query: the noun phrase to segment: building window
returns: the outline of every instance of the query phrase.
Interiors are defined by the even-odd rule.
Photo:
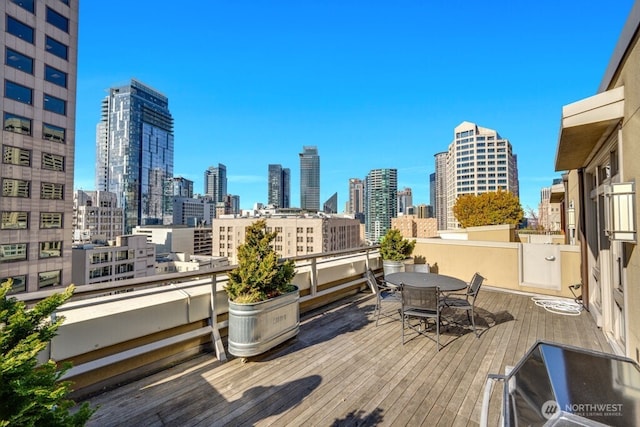
[[[30,181],[13,179],[3,178],[2,181],[2,196],[7,197],[13,197],[30,198]]]
[[[0,263],[5,262],[23,261],[27,259],[27,243],[13,243],[11,244],[0,244]]]
[[[42,288],[54,286],[57,286],[61,284],[61,270],[53,270],[55,271],[50,271],[38,273],[38,288]]]
[[[45,123],[43,125],[43,139],[49,140],[61,143],[65,143],[66,130],[63,128]]]
[[[1,223],[0,228],[13,230],[18,229],[28,229],[28,212],[22,211],[2,211],[1,216]]]
[[[7,277],[0,278],[0,283],[3,283],[10,279],[13,281],[11,289],[8,293],[13,294],[26,291],[26,275],[21,275],[17,276]]]
[[[53,241],[51,242],[40,242],[39,257],[41,258],[60,257],[62,253],[62,241]]]
[[[63,59],[68,60],[68,48],[67,46],[48,36],[46,36],[45,43],[45,50]]]
[[[56,97],[46,94],[44,94],[44,98],[43,105],[44,110],[50,111],[62,115],[66,115],[66,101]]]
[[[65,160],[64,156],[59,155],[50,153],[42,153],[42,166],[41,164],[42,169],[50,170],[55,171],[65,171]]]
[[[51,24],[63,31],[68,33],[69,27],[69,19],[54,10],[47,7],[46,14],[46,21]]]
[[[9,66],[30,74],[33,74],[33,59],[29,57],[11,49],[6,48],[5,60],[5,64]]]
[[[27,118],[15,115],[14,114],[5,112],[4,114],[3,129],[7,131],[27,135],[31,135],[31,120]]]
[[[14,3],[28,11],[32,13],[36,13],[35,12],[34,0],[9,0],[13,3]]]
[[[45,65],[45,80],[65,88],[67,87],[67,73],[61,71],[49,66],[50,65]]]
[[[23,166],[31,166],[31,151],[24,149],[7,145],[3,145],[2,149],[3,153],[2,159],[2,163]]]
[[[33,91],[29,88],[7,80],[5,80],[5,97],[27,104],[32,105],[32,99]]]
[[[31,27],[17,20],[10,16],[7,16],[7,32],[25,41],[34,44],[34,29]]]
[[[313,228],[311,227],[307,227],[306,230],[307,233],[313,233]]]
[[[62,213],[50,212],[41,212],[40,215],[40,229],[47,229],[62,228],[62,220],[63,216]]]
[[[64,185],[57,183],[50,183],[43,182],[41,185],[41,199],[54,200],[64,200]]]

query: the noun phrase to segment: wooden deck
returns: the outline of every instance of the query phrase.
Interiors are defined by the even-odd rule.
[[[434,342],[422,336],[416,336],[402,346],[400,321],[383,318],[377,328],[373,314],[375,299],[371,294],[363,293],[324,309],[304,316],[298,337],[261,356],[244,363],[237,357],[223,364],[207,354],[138,381],[99,395],[89,400],[92,405],[101,405],[88,424],[95,426],[194,426],[299,425],[310,426],[383,425],[474,426],[479,424],[483,387],[488,373],[502,373],[506,365],[514,365],[536,340],[543,339],[608,352],[610,347],[588,313],[584,312],[579,316],[552,314],[537,306],[527,296],[483,290],[478,297],[479,315],[486,329],[478,339],[469,331],[454,326],[440,337],[445,347],[438,353]],[[500,401],[494,392],[490,425],[497,425]]]

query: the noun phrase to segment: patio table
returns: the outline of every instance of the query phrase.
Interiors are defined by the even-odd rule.
[[[440,274],[416,272],[400,272],[396,273],[392,273],[385,276],[384,280],[391,285],[400,286],[401,284],[405,284],[418,287],[438,287],[443,292],[451,292],[466,289],[469,285],[464,281],[454,277]]]

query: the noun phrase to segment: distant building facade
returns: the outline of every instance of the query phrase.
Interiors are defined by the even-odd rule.
[[[398,229],[404,238],[425,238],[438,237],[437,228],[437,220],[434,218],[420,218],[415,215],[403,215],[392,219],[392,228]]]
[[[120,197],[118,205],[123,208],[125,219],[124,233],[130,233],[133,228],[139,225],[162,224],[166,217],[172,217],[165,210],[169,204],[166,199],[165,187],[167,180],[173,177],[174,147],[173,118],[168,107],[168,98],[154,89],[132,78],[129,84],[110,88],[108,96],[102,101],[102,112],[100,121],[97,126],[96,137],[96,190],[113,192]]]
[[[361,247],[360,224],[356,219],[340,217],[298,216],[273,216],[266,219],[268,231],[274,231],[278,233],[274,243],[274,248],[281,257],[292,257],[302,255],[315,254],[353,248]],[[257,220],[254,218],[246,218],[220,218],[215,221],[212,241],[213,251],[212,255],[228,257],[231,264],[235,264],[237,260],[237,247],[244,242],[247,227]]]
[[[337,212],[338,199],[338,195],[336,191],[323,205],[323,212],[329,214],[336,214]]]
[[[193,189],[194,185],[193,181],[187,179],[182,177],[172,177],[167,181],[168,191],[169,196],[187,198],[193,198],[194,194]]]
[[[224,197],[227,193],[227,171],[226,166],[219,163],[217,167],[212,166],[207,169],[204,174],[204,191],[205,195],[211,198],[215,202],[222,202]]]
[[[397,169],[374,169],[368,173],[365,183],[365,237],[368,242],[377,243],[391,227],[391,222],[392,218],[397,217]]]
[[[563,211],[561,202],[564,198],[564,185],[561,178],[554,180],[551,187],[546,187],[541,189],[540,203],[538,207],[539,216],[538,217],[538,227],[545,231],[556,232],[563,230],[562,223],[562,213]]]
[[[194,227],[176,226],[139,226],[133,229],[133,236],[143,235],[147,237],[147,242],[155,244],[155,253],[160,256],[172,253],[179,253],[194,254]]]
[[[81,285],[115,281],[143,277],[149,277],[155,275],[155,245],[147,242],[146,236],[138,236],[126,235],[117,237],[114,246],[102,246],[87,244],[74,246],[72,252],[73,270],[72,279],[74,284]]]
[[[432,203],[439,230],[447,230],[447,152],[440,152],[435,155],[435,199]]]
[[[346,212],[350,214],[364,214],[364,181],[358,178],[349,178],[349,198],[347,206]]]
[[[118,196],[114,193],[103,191],[90,191],[76,190],[74,193],[74,203],[73,220],[74,232],[73,239],[74,243],[101,241],[104,242],[111,240],[115,240],[117,236],[123,235],[124,217],[122,208],[118,207]]]
[[[213,218],[215,218],[216,203],[208,197],[192,198],[178,197],[174,197],[172,201],[173,205],[173,225],[185,225],[190,226],[207,225],[211,226]]]
[[[459,195],[470,194],[476,195],[501,190],[508,191],[519,197],[519,188],[517,162],[517,157],[512,151],[511,143],[499,135],[497,131],[479,126],[473,123],[464,121],[454,129],[454,141],[449,146],[446,161],[446,185],[447,229],[454,229],[460,227],[453,213],[453,207]]]
[[[316,212],[320,211],[320,157],[316,146],[303,146],[303,153],[299,153],[300,163],[300,208],[309,212]]]
[[[290,208],[290,168],[284,168],[279,164],[268,164],[268,205],[271,205],[277,208]]]
[[[411,188],[406,187],[402,190],[398,190],[397,195],[397,200],[398,206],[397,211],[398,215],[403,214],[410,214],[409,210],[413,205],[412,191]]]
[[[54,286],[63,286],[72,283],[71,266],[73,202],[73,179],[75,139],[78,26],[78,1],[62,2],[58,0],[22,1],[0,1],[0,13],[3,24],[1,47],[5,60],[1,63],[3,94],[0,98],[0,108],[3,120],[2,135],[2,163],[0,167],[0,182],[2,189],[0,196],[0,281],[9,278],[13,279],[12,292],[31,292]]]

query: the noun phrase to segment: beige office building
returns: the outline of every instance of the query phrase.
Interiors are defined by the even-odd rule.
[[[423,238],[438,237],[438,223],[436,218],[421,218],[415,215],[404,215],[392,219],[392,228],[398,229],[403,237],[408,238]]]
[[[72,283],[71,270],[75,117],[77,47],[78,25],[78,0],[43,0],[34,2],[2,1],[0,7],[3,35],[2,92],[0,107],[3,121],[2,140],[2,162],[0,170],[2,193],[0,199],[0,279],[11,277],[14,281],[14,292],[30,292],[49,287]]]
[[[335,217],[315,217],[274,217],[266,218],[268,231],[274,231],[278,233],[274,243],[274,249],[283,257],[290,257],[328,252],[359,247],[362,243],[359,221],[353,218]],[[219,218],[214,220],[212,244],[213,256],[221,256],[228,257],[231,264],[235,264],[237,260],[236,256],[238,246],[244,242],[246,228],[260,218]]]
[[[112,240],[123,234],[123,209],[117,206],[118,197],[115,193],[104,191],[89,191],[75,190],[74,195],[73,226],[73,239],[74,243],[106,242]]]

